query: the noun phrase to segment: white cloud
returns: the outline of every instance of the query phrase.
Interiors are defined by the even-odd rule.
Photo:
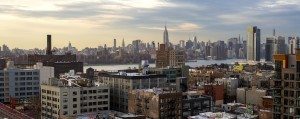
[[[167,29],[170,31],[180,31],[178,32],[183,31],[193,31],[198,30],[204,27],[193,23],[185,22],[186,23],[182,23],[174,26],[167,26]],[[149,27],[141,26],[143,27],[138,27],[143,29],[158,30],[164,30],[164,27]]]

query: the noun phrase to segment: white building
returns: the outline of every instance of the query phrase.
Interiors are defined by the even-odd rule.
[[[262,106],[262,97],[265,96],[266,96],[266,90],[257,89],[256,86],[251,87],[253,88],[248,89],[242,88],[238,88],[237,91],[237,101],[238,103],[249,104],[258,106]]]
[[[72,76],[68,75],[63,77],[59,79],[53,79],[47,84],[41,84],[41,103],[42,107],[41,110],[42,114],[42,118],[49,118],[53,119],[64,118],[74,118],[84,116],[95,116],[100,114],[102,116],[107,114],[109,110],[109,87],[105,85],[101,84],[95,83],[88,79],[81,78],[77,76]]]
[[[5,68],[2,70],[0,70],[0,102],[9,102],[11,98],[18,102],[25,101],[30,98],[39,96],[40,88],[40,80],[43,79],[47,79],[53,76],[55,75],[53,74],[44,75],[46,69],[50,71],[52,68],[52,73],[53,71],[54,73],[53,68],[48,67],[43,67],[41,63],[37,63],[37,65],[33,67],[29,67],[21,68],[16,67],[12,61],[8,61]]]

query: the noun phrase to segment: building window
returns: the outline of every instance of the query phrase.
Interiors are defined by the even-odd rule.
[[[77,108],[77,104],[73,104],[73,108]]]
[[[24,75],[25,75],[25,72],[22,72],[19,74]]]
[[[63,115],[67,115],[68,113],[69,112],[65,111],[64,110]]]
[[[32,75],[32,72],[27,72],[26,75]]]
[[[75,91],[74,90],[73,95],[77,95],[77,92]]]
[[[63,109],[67,109],[69,107],[67,105],[63,105]]]
[[[63,92],[63,96],[67,96],[69,94],[67,92]]]
[[[65,98],[63,100],[64,103],[68,102],[68,100],[69,99]]]
[[[77,98],[73,98],[73,102],[76,102],[77,100]]]

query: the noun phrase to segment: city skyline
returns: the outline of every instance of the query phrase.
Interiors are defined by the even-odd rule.
[[[156,0],[138,1],[134,0],[124,1],[113,0],[105,1],[94,1],[86,2],[78,0],[74,1],[42,1],[36,0],[31,2],[25,1],[4,1],[0,2],[1,6],[0,13],[0,29],[1,33],[0,38],[0,44],[6,44],[12,48],[32,49],[32,43],[38,48],[44,49],[46,45],[43,38],[47,34],[53,34],[53,46],[58,47],[63,47],[68,45],[69,41],[76,47],[80,49],[87,47],[95,47],[106,44],[109,46],[113,46],[113,39],[117,39],[117,46],[121,46],[122,40],[124,37],[126,45],[134,40],[140,39],[146,42],[153,41],[163,43],[162,32],[164,29],[164,24],[167,24],[170,42],[178,44],[180,40],[186,40],[190,37],[197,36],[198,41],[209,41],[226,40],[232,37],[238,37],[238,33],[246,40],[246,28],[252,24],[261,28],[262,42],[265,42],[265,38],[272,35],[272,29],[275,28],[278,34],[284,36],[297,36],[299,33],[298,16],[300,9],[300,2],[295,0],[259,1],[245,1],[227,2],[224,0],[219,3],[205,0],[200,2],[191,0],[187,1],[170,0],[162,1]]]

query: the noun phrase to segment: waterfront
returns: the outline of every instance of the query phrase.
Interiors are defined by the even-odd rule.
[[[247,60],[239,59],[230,59],[226,60],[197,60],[197,62],[186,62],[186,66],[187,65],[191,67],[196,67],[205,65],[216,64],[222,64],[220,63],[228,64],[232,64],[236,62],[244,62]],[[139,64],[125,64],[121,65],[90,65],[84,66],[84,71],[88,68],[90,67],[95,69],[99,71],[101,70],[112,71],[120,70],[124,69],[133,68],[138,68],[139,66]],[[150,67],[155,67],[155,64],[150,64]]]

